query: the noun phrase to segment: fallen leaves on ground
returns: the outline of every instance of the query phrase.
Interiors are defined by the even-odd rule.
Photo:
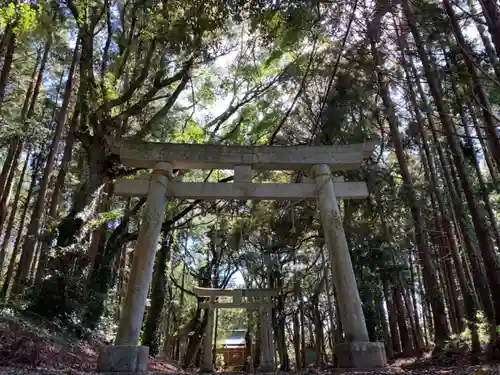
[[[96,343],[92,345],[88,343],[69,339],[63,335],[57,334],[43,325],[34,326],[19,320],[1,319],[0,324],[0,375],[88,375],[95,374],[98,353],[103,344]],[[400,373],[411,375],[473,375],[500,374],[500,366],[495,365],[487,366],[470,366],[470,359],[464,352],[445,352],[435,356],[428,356],[418,361],[401,360],[394,363],[390,368],[367,371],[357,371],[337,369],[319,370],[313,368],[294,373],[300,375],[322,375],[337,373],[363,375],[380,375]],[[185,373],[177,367],[175,363],[160,359],[150,358],[148,369],[151,374],[197,374],[196,369]],[[223,374],[226,375],[243,375],[242,371]],[[268,375],[280,375],[284,372],[275,372]]]
[[[103,344],[97,343],[91,344],[58,336],[43,326],[34,326],[17,319],[1,319],[0,324],[0,374],[7,374],[7,368],[18,370],[9,373],[42,374],[61,373],[75,375],[82,373],[90,373],[95,372],[98,358],[98,353]],[[183,372],[172,362],[151,358],[149,362],[148,371],[163,373],[179,373]]]

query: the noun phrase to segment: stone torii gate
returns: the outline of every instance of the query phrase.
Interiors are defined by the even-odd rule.
[[[259,371],[264,372],[271,372],[275,369],[273,337],[272,334],[272,317],[271,313],[272,303],[272,297],[278,296],[279,290],[277,289],[264,288],[258,289],[223,289],[195,287],[193,291],[199,297],[209,297],[209,302],[202,303],[200,307],[208,309],[208,319],[204,337],[203,360],[200,370],[203,372],[213,372],[212,352],[213,342],[214,309],[219,308],[235,308],[258,309],[261,329],[261,359]],[[223,296],[228,297],[232,297],[232,302],[217,302],[216,299]],[[247,298],[248,301],[243,302],[243,298]]]
[[[371,155],[376,144],[372,141],[362,144],[335,146],[235,146],[152,143],[123,140],[113,145],[114,153],[119,154],[122,164],[132,167],[153,169],[149,179],[118,179],[115,183],[114,194],[124,196],[148,196],[145,207],[137,241],[115,344],[104,348],[99,358],[98,370],[102,372],[143,372],[147,370],[149,348],[138,345],[157,246],[161,230],[167,198],[198,199],[212,200],[217,199],[267,200],[317,199],[336,290],[342,326],[345,334],[345,342],[336,344],[338,366],[347,368],[385,367],[387,362],[383,343],[370,343],[337,199],[364,199],[368,194],[366,183],[337,181],[332,178],[331,171],[351,170],[359,168],[364,159]],[[183,182],[172,174],[172,169],[234,169],[234,183],[213,183]],[[252,184],[252,170],[311,170],[313,178],[297,184],[275,183]]]

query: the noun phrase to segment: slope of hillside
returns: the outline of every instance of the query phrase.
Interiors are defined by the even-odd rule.
[[[105,344],[98,342],[89,343],[73,339],[64,333],[56,324],[45,322],[41,323],[33,319],[22,319],[17,316],[5,314],[0,314],[0,366],[8,367],[12,369],[31,368],[39,371],[46,370],[61,371],[65,373],[75,374],[80,372],[87,373],[95,371],[99,349]],[[150,358],[149,370],[155,372],[183,372],[175,364],[162,360]]]

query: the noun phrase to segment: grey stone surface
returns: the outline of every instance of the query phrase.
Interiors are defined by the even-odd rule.
[[[97,371],[105,373],[143,373],[147,371],[149,352],[149,348],[146,346],[112,345],[111,345],[103,348],[99,355],[97,366]]]
[[[114,152],[119,153],[122,163],[130,167],[145,168],[153,168],[158,161],[166,161],[172,163],[174,169],[228,169],[237,166],[251,166],[255,169],[274,170],[298,170],[317,164],[327,164],[334,170],[343,170],[359,168],[363,159],[370,156],[378,142],[370,141],[360,144],[324,146],[308,146],[304,145],[292,146],[248,146],[234,145],[230,146],[209,144],[174,144],[151,142],[152,143],[122,140],[112,147]]]
[[[128,283],[115,342],[118,345],[128,345],[137,346],[142,326],[146,303],[153,272],[154,261],[165,213],[165,209],[167,201],[167,188],[169,179],[166,175],[171,174],[171,166],[167,163],[158,163],[152,173],[149,184],[149,192],[142,216],[142,220],[136,244],[132,265],[130,270]]]
[[[203,374],[214,373],[215,373],[214,369],[208,369],[201,367],[198,372]]]
[[[243,297],[259,297],[264,296],[266,297],[279,295],[281,289],[275,288],[258,288],[254,289],[246,288],[243,289],[239,288],[232,289],[206,288],[202,287],[194,286],[193,291],[197,296],[202,297],[223,296],[228,297],[232,297],[240,295]]]
[[[332,278],[334,282],[340,317],[346,340],[350,342],[368,342],[369,338],[354,270],[352,264],[351,257],[343,225],[343,219],[341,215],[332,177],[329,167],[325,165],[317,165],[312,169],[318,191],[318,205],[326,246],[328,250]]]
[[[205,329],[205,334],[203,338],[203,355],[202,362],[200,370],[202,372],[212,372],[214,368],[214,365],[212,361],[213,357],[212,356],[213,342],[214,320],[214,311],[213,307],[209,307],[207,311],[207,321]],[[214,304],[216,297],[210,297],[210,304]]]
[[[356,369],[369,368],[384,368],[388,366],[384,343],[380,342],[350,342],[348,343],[338,343],[335,347],[335,355],[336,353],[339,368],[352,368]]]
[[[257,372],[262,373],[268,373],[275,372],[275,369],[273,364],[262,364],[258,367]]]
[[[200,182],[171,182],[167,188],[167,193],[169,197],[181,199],[202,199],[206,200],[231,199],[274,200],[307,199],[317,199],[317,186],[313,183],[302,183],[298,184],[286,183],[252,183],[238,182],[230,184],[226,183]],[[147,196],[149,188],[149,181],[142,179],[137,179],[117,178],[114,186],[114,195],[121,196],[125,196],[142,197]],[[334,182],[335,193],[338,199],[364,199],[369,195],[366,182]]]
[[[328,369],[328,373],[351,374],[361,374],[365,375],[370,374],[381,374],[385,375],[394,374],[407,373],[401,368],[394,367],[392,368],[386,368],[334,368]]]
[[[139,372],[147,372],[149,360],[149,347],[145,346],[138,346],[136,371]]]

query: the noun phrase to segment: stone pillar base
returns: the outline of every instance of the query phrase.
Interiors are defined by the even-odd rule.
[[[205,374],[209,373],[213,373],[214,371],[214,369],[212,368],[206,368],[202,366],[201,366],[198,372],[201,373]]]
[[[380,342],[351,342],[349,343],[337,343],[335,346],[335,352],[337,359],[337,367],[342,368],[362,368],[364,369],[388,367],[384,343]]]
[[[262,373],[268,373],[275,372],[275,366],[274,368],[273,364],[263,364],[261,363],[258,368],[257,371],[257,372]]]
[[[145,346],[115,345],[111,345],[103,348],[99,355],[97,367],[97,372],[110,373],[121,373],[136,374],[147,373],[149,354],[149,347]]]

